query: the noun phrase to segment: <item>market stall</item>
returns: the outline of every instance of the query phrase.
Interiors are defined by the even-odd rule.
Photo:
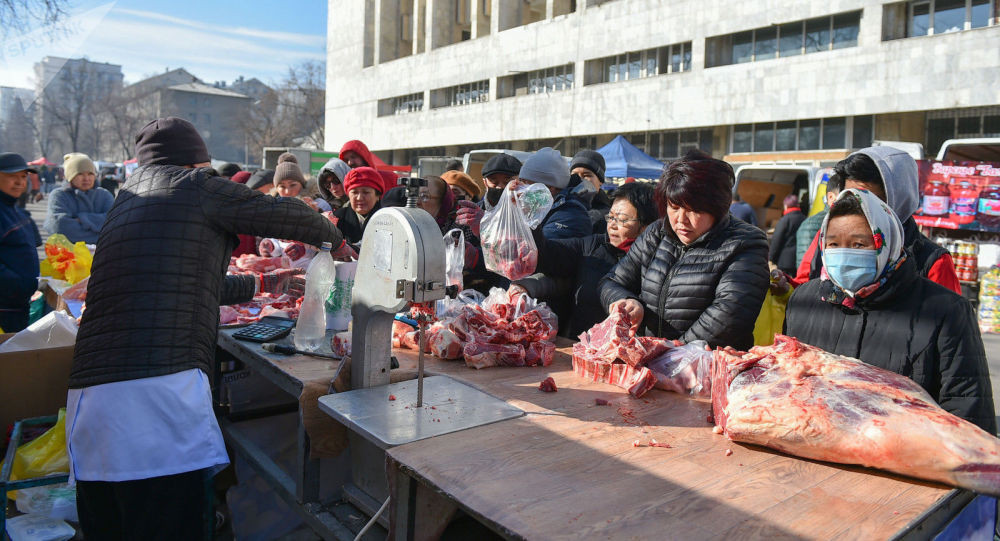
[[[738,535],[753,538],[785,536],[890,538],[898,535],[933,536],[973,498],[972,493],[864,468],[804,460],[756,446],[734,443],[712,431],[710,402],[656,389],[637,399],[620,388],[579,378],[570,364],[571,342],[562,340],[551,366],[471,369],[464,362],[425,357],[427,376],[443,375],[486,392],[525,412],[516,418],[401,445],[388,451],[389,479],[395,498],[390,505],[389,524],[398,539],[440,532],[460,509],[507,538],[550,538],[580,531],[589,535],[654,537],[665,531],[683,531],[699,537]],[[308,490],[318,474],[312,467],[308,448],[318,440],[344,438],[343,428],[322,417],[316,400],[326,393],[303,390],[330,386],[342,363],[264,353],[258,345],[232,340],[232,329],[220,331],[220,344],[267,378],[300,396],[301,467],[293,480],[274,474],[271,483],[289,493],[310,527],[341,539],[351,530],[339,522],[335,508],[352,505],[343,500],[323,508]],[[414,377],[418,353],[405,349],[392,350],[401,366],[393,380]],[[254,450],[244,445],[228,422],[223,429],[235,451],[254,457]],[[542,393],[538,383],[551,375],[559,391]],[[648,446],[652,440],[671,447]],[[310,422],[328,423],[310,427]]]

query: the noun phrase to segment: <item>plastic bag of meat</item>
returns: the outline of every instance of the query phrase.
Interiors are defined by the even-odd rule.
[[[447,297],[436,302],[436,315],[441,319],[448,319],[457,317],[462,312],[462,308],[467,305],[480,305],[485,297],[480,291],[472,289],[467,290],[463,290],[453,299]]]
[[[443,238],[445,245],[446,279],[446,286],[456,285],[460,291],[463,289],[463,277],[465,254],[465,242],[463,232],[459,229],[452,229],[445,234]]]
[[[990,495],[1000,495],[1000,440],[973,424],[943,410],[923,388],[908,378],[849,357],[832,354],[787,336],[777,335],[774,346],[755,346],[745,353],[728,348],[714,351],[712,401],[714,422],[730,440],[767,446],[803,458],[872,467],[922,479],[936,481]]]
[[[662,354],[651,360],[647,361],[646,366],[657,376],[657,388],[684,394],[689,394],[697,396],[711,396],[712,351],[706,349],[707,343],[699,340],[685,345],[672,347]]]
[[[499,203],[484,216],[481,223],[481,243],[484,260],[487,269],[502,275],[511,280],[515,280],[526,277],[534,272],[537,264],[537,249],[531,234],[531,229],[524,213],[518,204],[516,192],[507,187],[502,194]]]

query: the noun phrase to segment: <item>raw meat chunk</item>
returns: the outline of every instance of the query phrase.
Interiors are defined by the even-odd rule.
[[[547,377],[540,383],[539,388],[542,392],[557,392],[558,389],[553,378],[551,377]]]
[[[496,366],[525,366],[525,348],[519,344],[496,344],[473,342],[465,346],[463,352],[467,366],[478,369]]]
[[[972,424],[941,409],[923,389],[910,379],[851,358],[835,355],[778,334],[774,345],[741,352],[728,348],[715,351],[712,387],[713,417],[730,440],[763,445],[805,458],[872,467],[994,495],[1000,495],[1000,440]]]
[[[428,340],[429,345],[432,353],[438,357],[447,360],[458,359],[462,358],[463,354],[464,344],[453,331],[445,327],[440,327],[433,332]]]

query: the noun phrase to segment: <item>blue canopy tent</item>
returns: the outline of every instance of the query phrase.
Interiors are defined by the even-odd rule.
[[[606,165],[605,177],[631,177],[649,179],[658,179],[664,167],[663,163],[648,155],[625,139],[622,135],[618,135],[610,142],[596,151],[605,157]]]

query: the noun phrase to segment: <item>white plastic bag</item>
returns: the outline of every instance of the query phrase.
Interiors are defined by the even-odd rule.
[[[473,289],[468,289],[460,292],[455,299],[446,298],[437,301],[435,314],[440,319],[448,319],[456,317],[462,312],[462,308],[467,305],[479,305],[484,301],[485,297],[481,292]]]
[[[465,255],[465,244],[464,233],[459,229],[452,229],[444,235],[443,240],[445,244],[446,280],[446,286],[456,285],[460,291],[463,289],[463,278]]]
[[[16,510],[26,514],[34,513],[52,518],[75,522],[79,522],[76,505],[76,489],[65,483],[34,487],[17,490]]]
[[[26,514],[6,520],[6,532],[12,541],[65,541],[72,538],[75,534],[75,529],[62,520],[55,519],[39,514]]]
[[[0,353],[34,350],[74,345],[78,328],[75,318],[60,311],[53,311],[48,314],[15,335],[0,345]]]
[[[335,279],[325,303],[327,314],[327,329],[341,331],[347,329],[352,319],[351,310],[352,294],[358,261],[343,262],[335,260]]]
[[[706,350],[707,342],[698,340],[684,345],[673,347],[658,357],[650,361],[646,365],[657,377],[657,388],[684,394],[689,394],[697,396],[711,396],[711,377],[712,355],[711,351]]]
[[[553,198],[547,186],[539,183],[529,185],[521,184],[515,189],[519,205],[530,228],[534,229],[540,224],[551,209],[553,202]]]
[[[513,190],[509,184],[504,190],[496,207],[487,212],[481,221],[481,245],[486,268],[514,281],[534,273],[537,263],[537,249],[532,236],[531,229],[541,223],[551,206],[552,198],[546,186],[537,184],[529,186],[522,185]]]

